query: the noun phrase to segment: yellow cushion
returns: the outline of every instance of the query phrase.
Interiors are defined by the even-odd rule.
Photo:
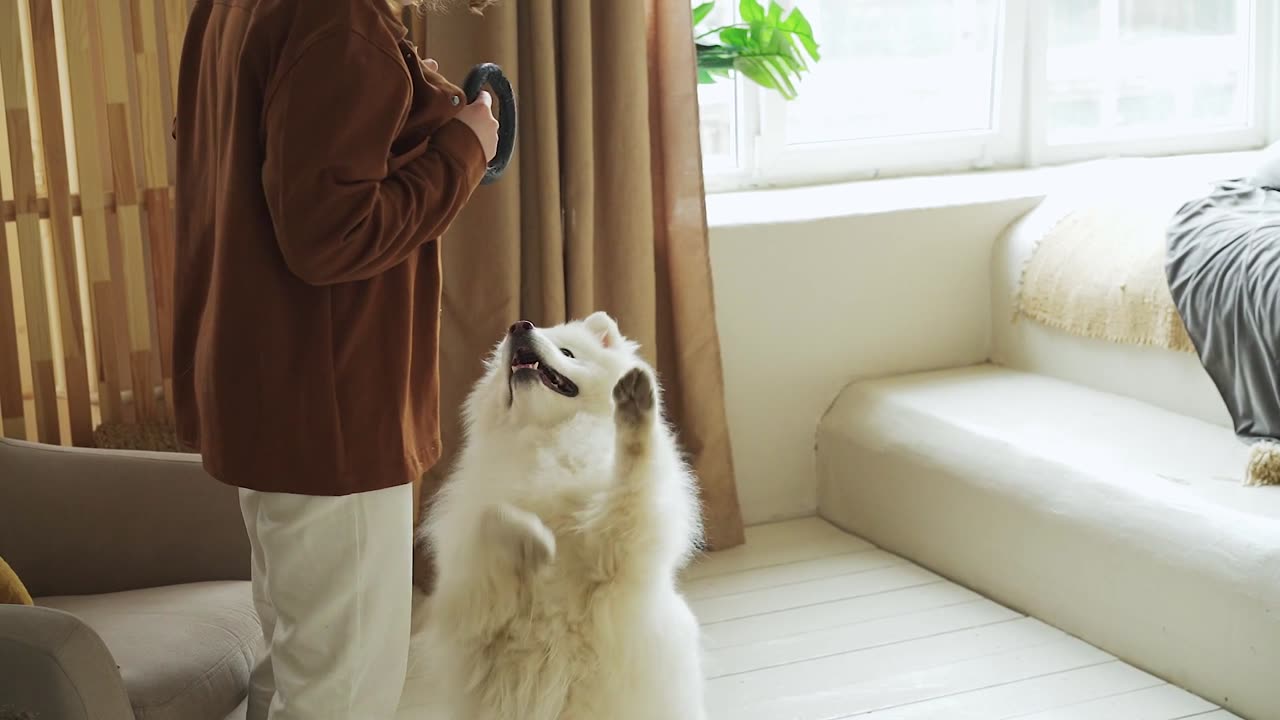
[[[0,604],[33,605],[33,600],[14,570],[0,557]]]

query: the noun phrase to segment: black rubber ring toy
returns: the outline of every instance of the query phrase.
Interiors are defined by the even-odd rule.
[[[474,67],[465,79],[462,89],[469,103],[474,102],[483,87],[489,86],[497,103],[499,120],[498,139],[495,157],[489,164],[481,184],[489,184],[501,177],[514,152],[515,146],[517,123],[516,104],[513,90],[499,65],[491,63],[482,63]]]

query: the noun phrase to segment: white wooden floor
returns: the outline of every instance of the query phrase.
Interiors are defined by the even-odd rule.
[[[878,720],[1176,720],[1240,720],[1234,715],[1041,622],[1008,609],[815,518],[749,528],[746,545],[701,559],[686,575],[684,589],[702,623],[708,652],[708,701],[712,720],[832,720],[862,716]]]

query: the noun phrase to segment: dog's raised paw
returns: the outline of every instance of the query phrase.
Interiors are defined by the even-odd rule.
[[[613,390],[616,411],[619,422],[638,424],[647,420],[652,414],[656,401],[654,381],[649,372],[643,368],[636,367],[630,370],[618,381]]]

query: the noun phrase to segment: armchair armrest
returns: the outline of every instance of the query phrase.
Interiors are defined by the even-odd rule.
[[[134,720],[134,714],[116,663],[100,637],[74,615],[48,608],[0,604],[0,699],[0,709],[30,713],[37,718],[56,718],[70,720]]]

